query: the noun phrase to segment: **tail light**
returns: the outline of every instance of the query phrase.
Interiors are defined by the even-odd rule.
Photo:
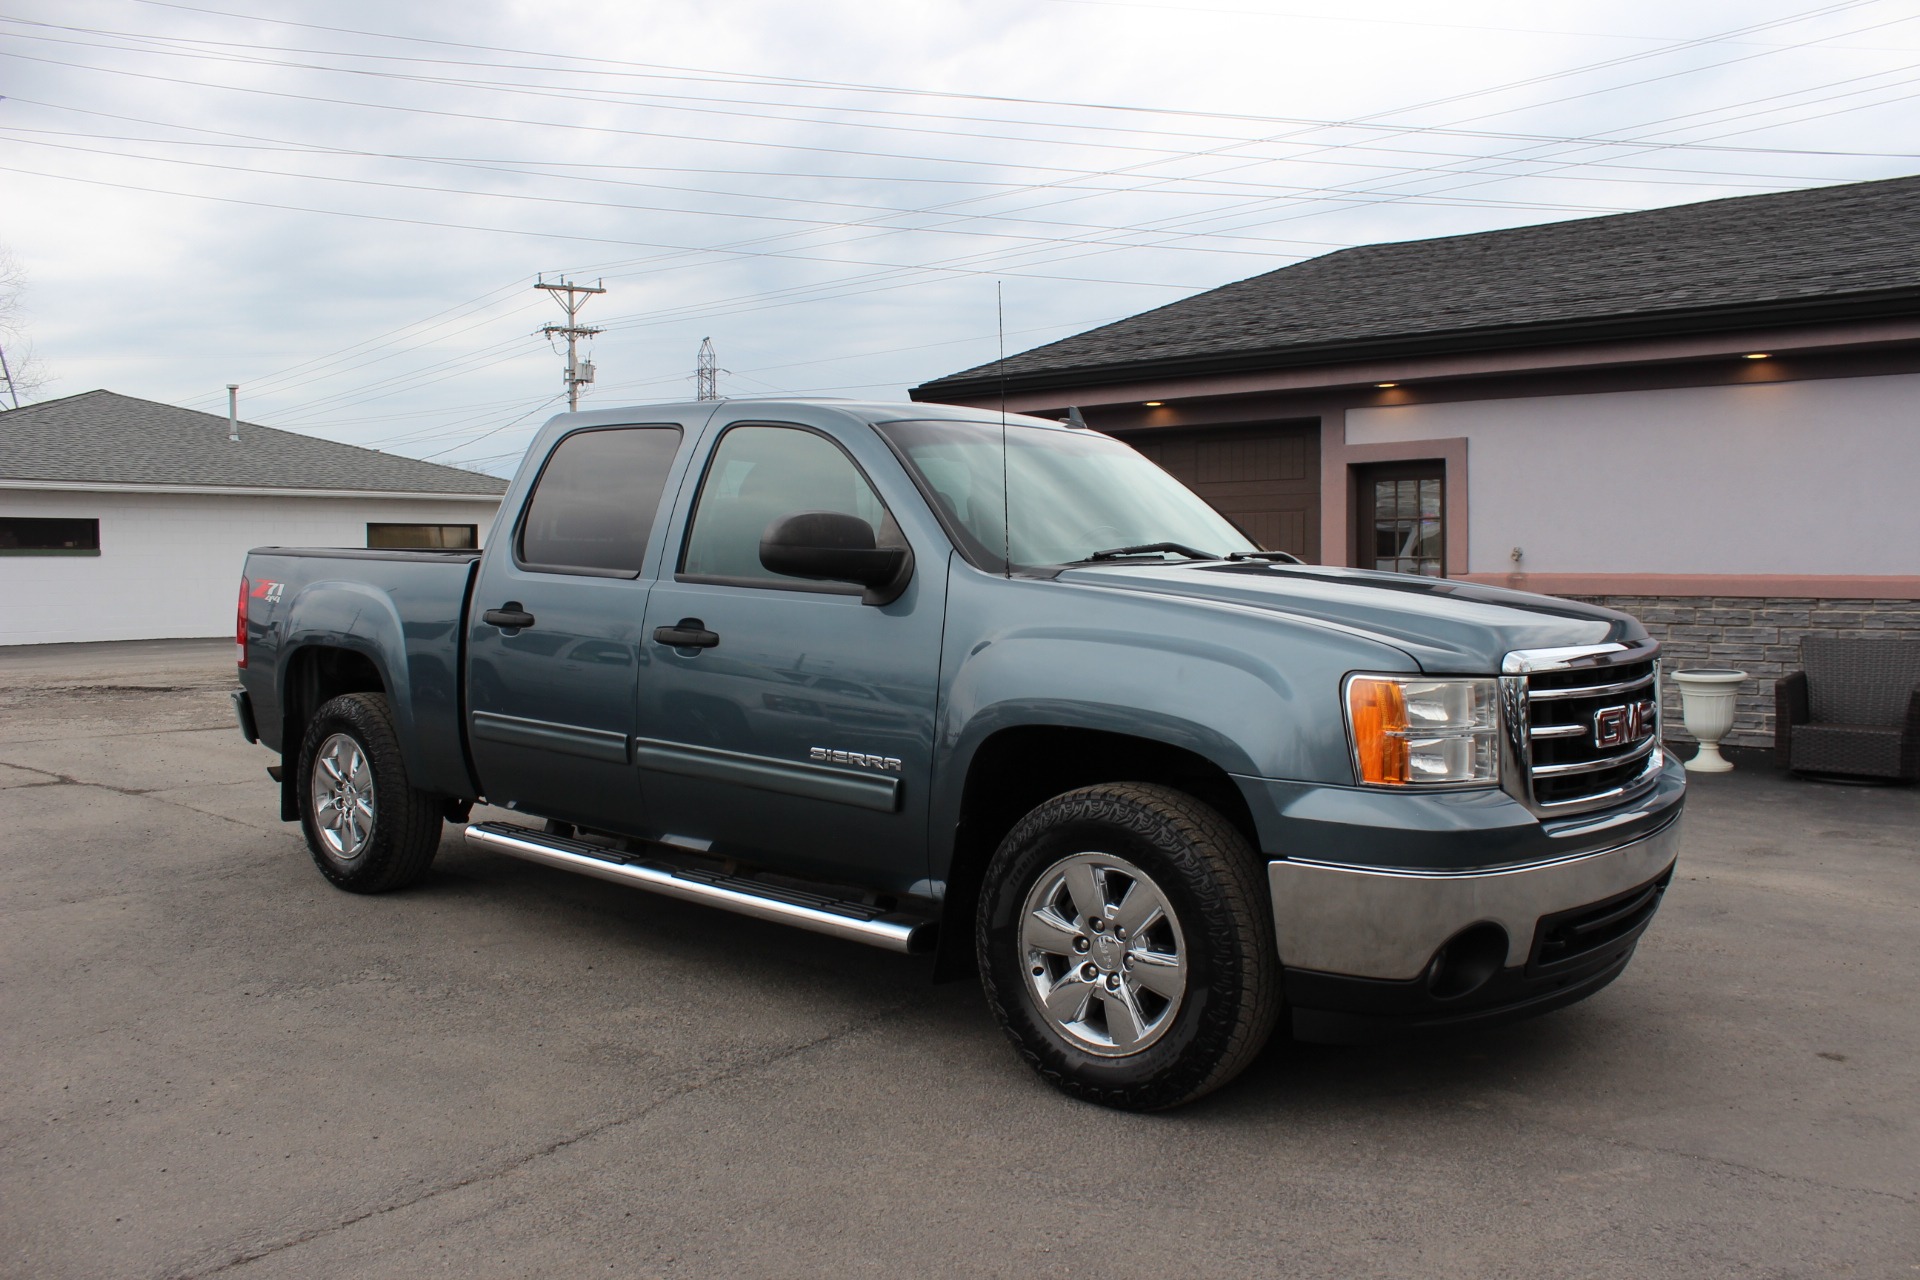
[[[237,606],[236,629],[237,667],[244,669],[247,665],[248,615],[248,604],[250,593],[250,582],[244,575],[240,582]]]

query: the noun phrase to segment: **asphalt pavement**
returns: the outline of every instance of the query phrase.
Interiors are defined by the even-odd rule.
[[[1586,1003],[1509,1029],[1359,1049],[1276,1045],[1239,1081],[1200,1103],[1160,1116],[1117,1114],[1055,1094],[1017,1062],[971,984],[931,985],[927,964],[466,849],[451,826],[431,878],[413,891],[367,898],[332,890],[312,868],[296,827],[279,822],[268,751],[243,742],[230,721],[231,643],[191,641],[0,650],[0,1274],[20,1277],[725,1275],[1684,1277],[1920,1276],[1920,789],[1821,786],[1750,768],[1696,782],[1674,887],[1625,977]]]

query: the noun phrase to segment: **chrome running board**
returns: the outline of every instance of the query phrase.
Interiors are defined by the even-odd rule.
[[[469,844],[544,865],[815,932],[902,953],[920,953],[931,949],[935,927],[930,920],[717,872],[674,864],[668,857],[625,853],[507,823],[490,822],[468,825],[464,834]]]

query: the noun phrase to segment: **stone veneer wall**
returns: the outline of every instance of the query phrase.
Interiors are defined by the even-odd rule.
[[[1683,722],[1678,689],[1666,675],[1674,670],[1701,667],[1735,668],[1748,672],[1750,679],[1742,686],[1735,725],[1725,742],[1731,745],[1769,747],[1773,741],[1774,681],[1798,667],[1799,640],[1807,636],[1920,641],[1920,600],[1715,597],[1599,596],[1575,598],[1635,615],[1662,644],[1664,735],[1672,741],[1692,742]]]

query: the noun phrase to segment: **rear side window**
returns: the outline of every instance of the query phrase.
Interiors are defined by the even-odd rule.
[[[583,430],[565,437],[550,456],[534,488],[522,523],[517,550],[522,567],[536,571],[631,576],[641,569],[650,531],[682,433],[676,425]]]

